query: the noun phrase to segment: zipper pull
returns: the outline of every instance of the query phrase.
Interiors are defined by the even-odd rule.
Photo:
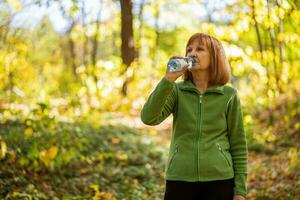
[[[200,105],[202,102],[202,95],[200,95]]]

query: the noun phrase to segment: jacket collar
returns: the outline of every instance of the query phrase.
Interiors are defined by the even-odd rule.
[[[182,83],[178,85],[179,89],[184,90],[196,92],[200,94],[199,90],[196,87],[190,80],[189,81],[185,81],[181,82]],[[211,85],[206,88],[205,93],[215,93],[224,94],[224,85]]]

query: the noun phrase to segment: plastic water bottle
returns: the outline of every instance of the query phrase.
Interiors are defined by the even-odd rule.
[[[167,65],[168,71],[174,72],[182,70],[183,67],[187,65],[188,65],[188,68],[192,68],[196,63],[196,60],[192,57],[184,57],[186,58],[175,59],[171,59],[168,63]]]

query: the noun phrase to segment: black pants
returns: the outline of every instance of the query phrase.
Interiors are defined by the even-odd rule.
[[[232,200],[233,198],[234,178],[230,179],[205,182],[192,182],[178,181],[174,181],[166,180],[166,188],[164,196],[164,200]]]

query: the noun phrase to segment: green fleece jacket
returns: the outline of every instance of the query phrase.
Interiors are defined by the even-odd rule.
[[[239,96],[236,89],[228,85],[210,85],[202,95],[194,84],[190,81],[173,82],[163,77],[148,98],[141,111],[141,120],[148,125],[157,125],[164,121],[172,112],[173,116],[172,137],[167,161],[165,169],[165,177],[167,180],[198,181],[207,181],[228,179],[234,177],[234,194],[241,195],[246,197],[247,191],[247,173],[248,157],[247,142],[243,125],[243,116]]]

